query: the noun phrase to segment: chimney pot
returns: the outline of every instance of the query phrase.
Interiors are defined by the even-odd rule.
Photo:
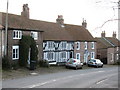
[[[113,38],[116,38],[116,32],[113,31]]]
[[[58,15],[58,18],[56,20],[57,23],[63,26],[64,24],[64,20],[62,15]]]
[[[105,37],[106,35],[105,31],[102,31],[101,36],[101,37]]]
[[[23,11],[21,12],[21,16],[22,16],[29,19],[29,9],[28,4],[23,4]]]
[[[82,27],[83,26],[85,28],[87,28],[87,26],[86,19],[85,21],[83,17]]]

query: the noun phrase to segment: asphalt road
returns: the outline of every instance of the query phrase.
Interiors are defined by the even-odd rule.
[[[2,82],[2,88],[118,88],[118,68],[117,66],[115,67],[106,67],[100,68],[84,69],[73,70],[71,69],[70,71],[55,73],[43,75],[35,76],[30,76],[26,78],[22,78],[10,80],[6,80]]]

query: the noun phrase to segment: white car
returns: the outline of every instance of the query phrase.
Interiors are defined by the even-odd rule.
[[[90,59],[88,62],[88,66],[101,67],[103,67],[103,63],[98,59]]]
[[[81,61],[77,59],[71,58],[67,60],[65,65],[67,69],[68,68],[71,68],[69,67],[77,69],[80,68],[82,69],[83,63],[81,63]]]

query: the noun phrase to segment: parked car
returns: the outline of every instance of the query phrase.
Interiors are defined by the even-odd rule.
[[[87,64],[89,65],[87,66],[99,67],[103,67],[103,63],[98,59],[90,59]]]
[[[67,60],[65,65],[67,69],[68,68],[72,68],[76,69],[81,68],[82,70],[83,64],[80,60],[72,58],[71,58]]]

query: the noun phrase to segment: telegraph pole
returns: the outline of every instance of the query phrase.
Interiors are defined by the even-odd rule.
[[[118,38],[120,41],[120,0],[118,2]]]
[[[7,41],[8,37],[8,2],[9,4],[8,0],[7,0],[7,4],[6,15],[5,30],[5,40],[4,51],[4,55],[7,55],[7,43],[8,39]]]

